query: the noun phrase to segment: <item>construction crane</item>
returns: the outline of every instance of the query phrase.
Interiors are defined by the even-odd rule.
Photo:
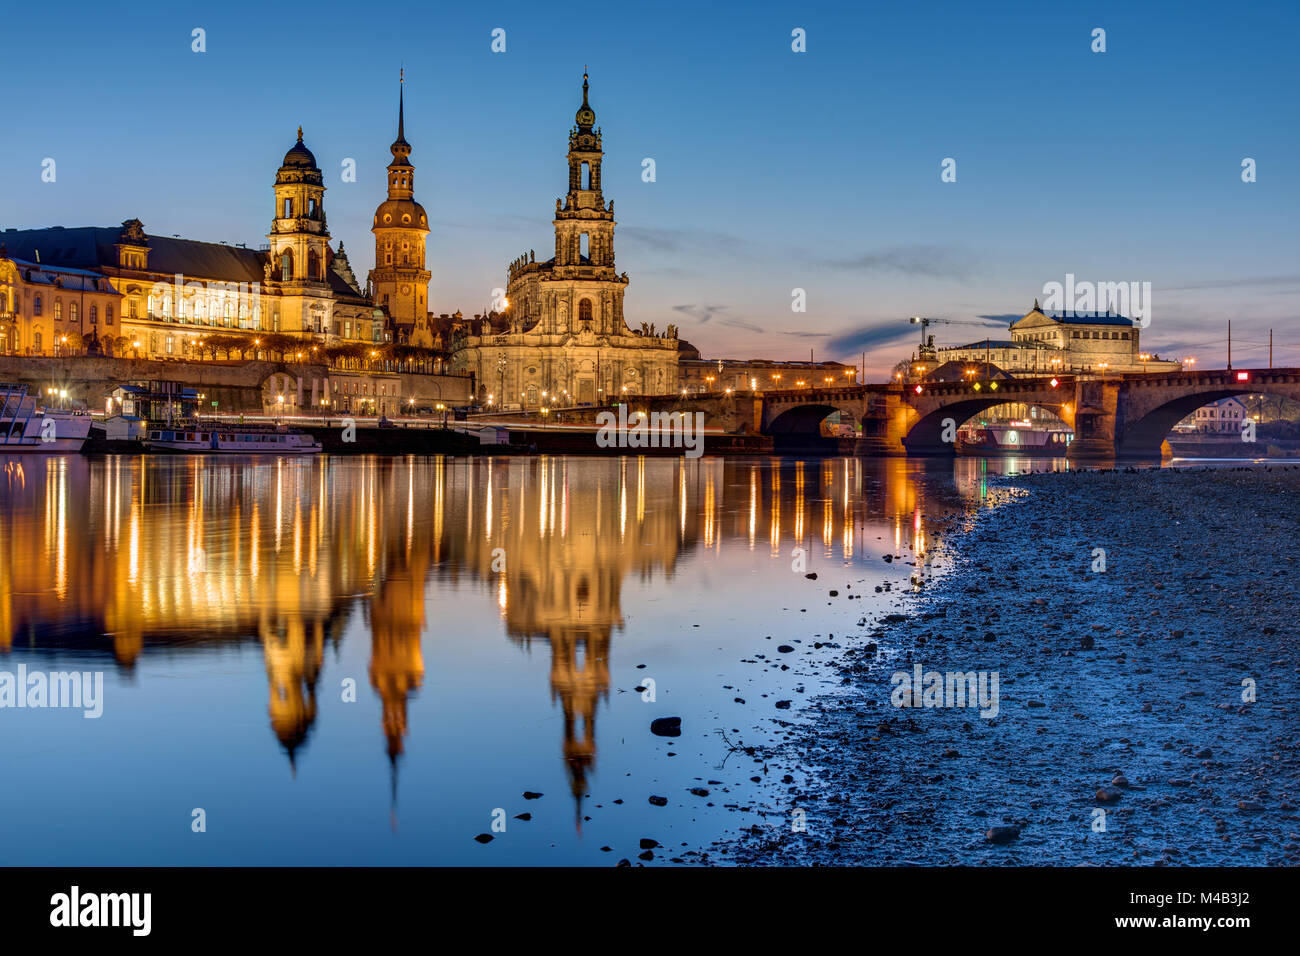
[[[917,324],[921,326],[921,339],[917,357],[919,361],[936,361],[937,353],[932,336],[926,336],[929,325],[936,323],[977,326],[987,329],[992,329],[987,323],[973,321],[917,316],[912,316],[909,320],[911,324]]]

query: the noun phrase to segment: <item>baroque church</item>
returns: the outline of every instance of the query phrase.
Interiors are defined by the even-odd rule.
[[[584,72],[582,102],[569,135],[567,193],[554,205],[554,257],[540,262],[532,251],[509,263],[504,308],[462,328],[451,342],[453,368],[474,373],[479,403],[490,407],[532,407],[616,401],[620,395],[676,393],[680,342],[673,324],[660,333],[645,325],[637,332],[626,325],[623,303],[629,276],[616,270],[614,246],[614,203],[605,199],[601,188],[602,135],[589,100],[589,79]]]

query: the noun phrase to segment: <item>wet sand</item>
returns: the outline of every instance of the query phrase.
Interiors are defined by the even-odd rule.
[[[775,788],[763,824],[726,837],[700,856],[711,863],[864,865],[1295,865],[1300,862],[1300,590],[1295,562],[1300,541],[1300,468],[1272,466],[1031,475],[1005,479],[989,492],[989,506],[968,517],[955,516],[938,555],[941,573],[924,581],[905,617],[854,631],[838,664],[842,692],[814,699],[782,741],[755,754]],[[918,662],[925,671],[998,673],[998,714],[988,720],[973,706],[894,707],[895,672],[911,673]]]

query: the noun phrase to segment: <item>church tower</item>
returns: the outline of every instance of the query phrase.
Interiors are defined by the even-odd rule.
[[[269,250],[264,273],[270,290],[279,297],[270,325],[266,326],[270,331],[328,333],[331,301],[326,272],[329,236],[323,202],[323,176],[311,151],[305,146],[300,125],[296,142],[285,155],[274,184],[275,210],[268,239]]]
[[[614,272],[613,236],[615,225],[612,200],[606,207],[601,190],[601,166],[603,157],[601,131],[594,127],[595,115],[590,105],[588,75],[583,73],[583,101],[575,115],[576,124],[569,134],[568,169],[568,191],[563,200],[557,199],[555,219],[555,264],[557,273],[606,278]],[[619,330],[602,322],[597,332],[611,333]]]
[[[431,274],[425,267],[425,241],[429,231],[425,209],[414,199],[413,166],[408,159],[412,149],[404,137],[404,90],[399,90],[399,120],[397,138],[390,148],[394,159],[388,167],[387,198],[376,210],[372,231],[375,237],[375,265],[370,274],[371,290],[376,304],[386,309],[394,325],[407,335],[409,344],[429,348],[434,344],[429,324],[427,297]]]

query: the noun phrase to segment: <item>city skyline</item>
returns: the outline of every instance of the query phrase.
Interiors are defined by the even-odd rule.
[[[1296,139],[1281,50],[1295,11],[1268,7],[1249,26],[1189,16],[1174,27],[1153,14],[1038,12],[1030,23],[942,9],[941,31],[897,11],[869,24],[852,10],[814,13],[768,4],[744,22],[707,12],[676,33],[677,7],[648,23],[615,11],[578,43],[538,12],[506,7],[488,14],[412,12],[410,40],[376,42],[385,27],[326,17],[310,28],[322,49],[342,30],[365,52],[319,94],[275,94],[269,107],[231,113],[231,103],[266,90],[265,78],[229,72],[234,64],[277,59],[266,43],[285,34],[273,13],[264,35],[229,29],[239,10],[189,25],[173,12],[131,26],[134,47],[152,49],[173,81],[155,106],[186,102],[187,112],[226,117],[238,136],[171,135],[137,136],[108,110],[66,125],[62,111],[38,112],[23,145],[0,158],[0,170],[13,184],[31,180],[0,212],[0,228],[107,225],[138,216],[151,233],[259,246],[272,209],[269,171],[301,123],[325,175],[332,236],[345,243],[358,275],[370,270],[370,214],[382,194],[400,67],[406,70],[406,125],[422,179],[417,196],[429,211],[430,310],[482,312],[519,252],[547,245],[551,204],[563,191],[564,147],[584,63],[592,75],[592,103],[605,134],[605,193],[618,204],[619,268],[630,273],[627,323],[673,323],[705,356],[843,359],[868,351],[867,378],[876,381],[914,346],[913,313],[986,323],[989,328],[937,329],[942,345],[995,337],[1053,280],[1144,281],[1154,285],[1150,346],[1167,358],[1196,355],[1202,367],[1222,364],[1228,319],[1234,319],[1234,359],[1239,365],[1267,360],[1267,329],[1284,330],[1294,317],[1296,240],[1287,226],[1296,190],[1279,172]],[[77,95],[78,68],[46,76],[18,50],[18,92],[55,105]],[[1034,139],[1024,127],[1050,103],[1062,108],[1055,129],[1078,129],[1076,107],[1114,123],[1116,135]],[[63,40],[84,71],[105,66],[121,25],[107,23]],[[853,80],[853,42],[871,37],[867,74],[886,74],[866,100]],[[1178,127],[1199,96],[1201,106],[1230,105],[1233,112]],[[1220,58],[1211,84],[1187,57],[1198,48]],[[1300,362],[1300,346],[1278,335],[1276,365]],[[964,110],[995,84],[997,116]],[[418,56],[423,29],[443,39],[439,59]],[[1070,92],[1069,74],[1087,70],[1089,93]],[[974,89],[958,80],[975,61],[984,71]],[[1090,51],[1095,26],[1107,29],[1107,52]],[[940,181],[943,159],[956,159],[957,182]],[[1255,159],[1259,180],[1243,183],[1240,163]],[[1018,70],[1036,73],[1036,83],[1006,87]],[[807,312],[790,311],[795,288],[806,290]],[[905,85],[889,69],[918,59]],[[794,28],[806,31],[806,53],[791,50]],[[58,164],[54,183],[40,180],[46,157]],[[356,183],[340,181],[346,159],[356,162]],[[205,53],[192,52],[194,28],[204,29]],[[497,27],[505,30],[505,53],[490,50]],[[641,180],[645,158],[655,160],[655,182]],[[1148,147],[1134,156],[1123,150],[1125,136]],[[1192,237],[1193,224],[1212,219],[1220,226]],[[76,144],[89,135],[106,146],[87,152]],[[130,79],[116,64],[106,89]],[[1258,30],[1258,18],[1272,15],[1279,30]]]

